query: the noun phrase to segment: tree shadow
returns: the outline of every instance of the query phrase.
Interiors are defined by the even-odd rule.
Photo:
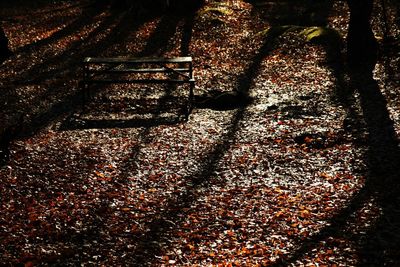
[[[359,266],[396,266],[400,263],[399,259],[400,233],[400,212],[398,208],[400,204],[400,191],[399,180],[400,152],[398,139],[387,106],[387,101],[381,92],[377,82],[373,79],[371,74],[353,72],[349,74],[349,81],[338,86],[337,99],[347,112],[347,117],[344,122],[345,130],[350,131],[355,139],[362,139],[365,134],[369,136],[367,142],[368,150],[365,156],[365,162],[368,166],[368,170],[365,185],[353,196],[345,207],[336,214],[327,222],[327,226],[305,241],[298,241],[302,244],[289,256],[277,262],[274,266],[286,266],[294,263],[308,253],[317,248],[321,242],[326,241],[330,238],[345,238],[355,243],[358,248]],[[361,232],[355,233],[348,229],[348,224],[354,214],[368,204],[371,199],[376,201],[377,208],[381,210],[379,217],[366,233]],[[355,91],[359,93],[359,102],[362,114],[358,112],[356,105]],[[343,82],[342,76],[338,76],[339,82]],[[342,85],[347,85],[346,89]]]
[[[192,10],[187,14],[183,14],[171,12],[164,14],[158,24],[157,29],[153,32],[146,45],[143,50],[136,55],[140,57],[149,56],[162,56],[169,50],[174,46],[171,42],[178,29],[180,23],[183,21],[182,33],[180,45],[180,56],[190,56],[190,45],[192,37],[192,33],[196,12],[198,10]]]
[[[96,29],[92,30],[86,38],[74,42],[62,53],[49,58],[37,64],[15,76],[2,81],[2,86],[8,93],[4,95],[1,100],[5,103],[7,108],[3,110],[3,113],[14,114],[18,117],[23,117],[22,123],[18,125],[8,125],[6,121],[1,127],[3,127],[2,132],[6,133],[8,128],[17,128],[12,137],[7,139],[9,144],[13,139],[23,136],[32,136],[39,130],[45,127],[58,118],[81,108],[82,104],[82,92],[77,81],[80,79],[80,62],[86,56],[102,53],[114,44],[123,41],[130,32],[134,31],[143,23],[148,19],[148,17],[136,18],[132,16],[128,12],[109,15],[100,23]],[[17,87],[26,85],[39,84],[46,86],[47,90],[40,94],[36,95],[29,100],[29,104],[21,108],[20,101],[18,96],[15,91]],[[39,109],[36,113],[30,114],[34,109]],[[6,148],[1,150],[9,151]],[[101,36],[100,40],[97,36]],[[4,143],[1,139],[0,142]]]
[[[131,20],[128,14],[124,14],[110,15],[106,18],[93,30],[89,34],[86,38],[75,41],[65,50],[61,53],[47,59],[20,73],[15,79],[11,79],[5,82],[12,84],[21,85],[38,84],[50,80],[56,79],[56,83],[60,77],[61,78],[69,77],[66,74],[79,72],[80,63],[83,57],[93,55],[98,53],[98,51],[103,51],[113,43],[119,40],[115,39],[123,36],[118,32],[128,31]],[[112,30],[103,38],[97,41],[93,41],[111,28]]]
[[[359,254],[361,259],[360,266],[375,266],[384,264],[390,266],[400,265],[400,253],[398,249],[400,246],[400,212],[399,208],[400,202],[400,174],[397,167],[400,166],[400,154],[399,143],[395,129],[387,107],[387,102],[380,89],[377,83],[371,79],[367,81],[361,77],[353,77],[352,83],[359,89],[362,110],[369,137],[369,148],[366,160],[368,164],[370,173],[365,187],[376,199],[378,205],[381,210],[381,214],[376,222],[370,229],[360,243],[361,247]]]
[[[169,117],[165,118],[148,118],[126,119],[79,119],[69,118],[65,119],[59,129],[60,131],[67,130],[73,130],[96,129],[124,128],[131,128],[154,127],[164,125],[172,125],[184,122],[184,120],[176,117]]]
[[[39,9],[48,5],[50,1],[46,0],[40,1],[31,1],[21,0],[18,0],[14,1],[2,1],[0,4],[0,8],[6,8],[23,7],[26,9]],[[48,13],[54,11],[66,10],[67,9],[73,8],[78,6],[82,6],[82,3],[73,3],[75,4],[71,4],[67,7],[63,8],[58,8],[52,9],[52,11],[48,11],[40,10],[32,12],[27,12],[20,15],[28,15],[39,14]],[[55,2],[57,1],[52,1]]]
[[[195,12],[192,13],[184,17],[184,21],[183,32],[181,42],[180,50],[181,56],[188,56],[191,54],[190,51],[190,47],[192,36],[193,29],[195,18]]]
[[[71,80],[80,80],[80,62],[85,56],[93,54],[96,51],[104,51],[114,43],[119,41],[125,37],[127,33],[135,30],[138,26],[130,28],[132,21],[128,13],[121,16],[122,17],[115,18],[111,16],[106,19],[99,28],[94,31],[84,40],[75,43],[67,50],[63,53],[55,57],[50,59],[45,62],[22,74],[22,78],[26,81],[23,83],[36,84],[45,82],[49,79],[48,84],[49,89],[42,94],[36,96],[32,103],[38,103],[44,99],[48,99],[60,92],[65,92],[68,86],[71,86]],[[45,126],[55,118],[68,111],[74,110],[81,106],[82,93],[78,88],[72,91],[73,93],[66,96],[61,102],[51,105],[48,109],[32,119],[31,124],[29,128],[33,128],[38,129]],[[90,40],[100,34],[112,25],[115,19],[117,19],[117,22],[108,35],[96,42],[90,42]],[[48,70],[49,65],[57,65],[54,69]],[[89,45],[85,45],[87,40],[89,40]],[[76,81],[75,86],[79,85]],[[72,58],[71,53],[75,55]]]
[[[146,96],[141,95],[137,97],[141,99],[134,99],[127,101],[124,100],[116,103],[116,107],[108,103],[103,99],[98,100],[94,99],[92,105],[84,108],[84,111],[77,113],[71,113],[67,118],[63,119],[58,130],[62,131],[69,130],[99,129],[118,128],[129,128],[152,127],[163,125],[171,125],[184,122],[186,121],[186,99],[171,95],[175,87],[168,85],[171,90],[165,88],[163,95],[157,100],[142,99]],[[163,90],[161,87],[157,89]],[[97,112],[100,108],[101,112]],[[113,99],[112,102],[117,102]]]
[[[282,1],[266,1],[248,0],[246,1],[254,5],[254,10],[260,13],[262,17],[273,25],[288,25],[311,26],[326,26],[328,22],[327,20],[329,12],[331,9],[333,2],[332,0],[313,1],[307,0],[294,1],[290,0]]]
[[[160,245],[160,243],[174,233],[175,230],[186,216],[191,205],[196,201],[197,195],[196,191],[201,188],[208,188],[221,159],[230,148],[234,139],[238,138],[237,133],[240,128],[240,122],[246,118],[246,112],[247,108],[244,106],[235,111],[231,118],[226,132],[216,144],[214,148],[203,156],[199,167],[190,174],[182,178],[186,183],[186,187],[178,194],[172,196],[160,212],[151,216],[143,227],[150,230],[139,234],[135,233],[124,233],[124,238],[128,238],[134,242],[136,246],[126,251],[123,260],[133,266],[147,266],[155,264],[156,257],[168,248]],[[97,234],[107,227],[104,223],[108,218],[108,212],[103,210],[98,221],[98,225],[88,225],[88,231],[77,233],[71,233],[61,237],[63,241],[72,242],[77,249],[72,255],[63,255],[73,261],[82,257],[83,250],[78,248],[80,244],[97,241],[101,239],[101,235]],[[262,46],[254,57],[251,64],[241,76],[236,90],[248,93],[250,92],[254,78],[258,75],[262,60],[272,51],[274,44],[274,39],[267,38]],[[140,137],[137,146],[133,147],[130,154],[126,159],[126,166],[121,166],[122,170],[128,167],[135,173],[136,164],[132,164],[138,159],[143,145],[150,143],[153,139],[150,133],[153,125],[146,125],[139,134]],[[122,174],[114,179],[116,184],[125,185],[129,182],[128,176],[133,174]],[[104,197],[104,207],[109,207],[109,199]],[[221,184],[225,181],[217,181]],[[95,233],[92,228],[96,228]],[[168,95],[167,91],[164,95]]]
[[[155,216],[151,220],[146,226],[150,230],[139,237],[133,237],[137,242],[137,246],[134,250],[129,252],[127,259],[130,263],[139,266],[146,266],[154,264],[155,258],[168,248],[159,245],[161,240],[166,240],[171,235],[186,216],[189,209],[196,200],[196,191],[200,188],[210,187],[210,183],[221,159],[230,148],[233,142],[237,138],[236,134],[240,128],[240,123],[246,116],[247,106],[242,106],[236,110],[233,114],[226,132],[222,138],[213,149],[206,154],[199,162],[203,162],[195,172],[181,179],[185,180],[187,185],[184,191],[174,198],[170,200],[160,213]],[[252,82],[259,72],[262,60],[272,51],[274,44],[274,39],[267,38],[265,42],[253,59],[251,64],[240,77],[237,89],[235,90],[239,91],[249,93],[252,86]],[[224,183],[224,181],[219,181],[219,183]]]
[[[142,51],[137,54],[138,57],[159,56],[163,55],[167,51],[171,48],[171,41],[177,30],[178,23],[183,19],[179,16],[171,15],[163,15],[159,22],[157,27],[148,40],[146,45]]]
[[[6,79],[2,81],[5,87],[38,84],[47,82],[49,87],[58,88],[53,90],[48,90],[43,94],[39,95],[32,101],[32,105],[34,105],[48,96],[59,90],[60,87],[65,90],[61,85],[65,85],[66,81],[70,86],[70,80],[75,78],[76,79],[78,75],[80,62],[83,56],[90,51],[97,51],[101,48],[106,47],[108,43],[113,41],[116,29],[114,31],[110,31],[110,34],[103,39],[98,41],[92,41],[99,35],[107,29],[111,27],[114,22],[120,18],[109,15],[107,18],[103,20],[99,26],[89,34],[87,38],[74,42],[64,51],[62,53],[49,58],[31,67],[31,68],[22,70],[13,78]],[[83,22],[89,22],[94,16],[89,16],[86,18],[82,17],[82,21],[78,19],[80,26],[84,26]],[[74,23],[74,27],[70,29],[71,31],[79,29],[79,25]],[[120,22],[117,26],[122,24],[128,21],[122,17]],[[90,12],[91,15],[98,14],[95,12]],[[72,73],[71,77],[67,76]],[[86,48],[84,44],[90,44],[86,46]],[[33,44],[36,48],[36,43]],[[44,40],[47,42],[51,40]],[[72,31],[67,34],[73,33]],[[56,41],[54,38],[52,41]]]
[[[25,53],[34,50],[38,49],[43,46],[49,45],[75,33],[89,23],[90,23],[93,18],[98,15],[107,10],[105,7],[101,8],[96,7],[92,5],[85,5],[81,12],[81,15],[63,28],[55,32],[48,37],[26,45],[18,48],[13,53]],[[79,7],[81,5],[75,5],[69,8],[75,7],[75,6]],[[55,20],[60,20],[60,17],[56,17]],[[57,10],[52,10],[52,12],[57,12]],[[64,9],[59,11],[65,11]]]
[[[126,162],[126,166],[122,166],[122,170],[127,166],[135,171],[135,164],[131,164],[137,159],[143,145],[150,143],[153,137],[150,134],[152,127],[164,124],[174,124],[182,122],[171,118],[164,119],[160,115],[161,110],[156,110],[150,119],[140,120],[97,120],[93,121],[87,120],[83,126],[77,124],[68,120],[75,114],[73,114],[64,122],[65,124],[61,130],[96,128],[102,128],[117,127],[121,128],[128,127],[138,127],[142,128],[139,134],[139,141],[137,146],[133,147],[131,152]],[[100,241],[101,235],[98,234],[100,230],[105,228],[104,222],[109,218],[108,209],[110,200],[105,197],[102,200],[102,206],[93,211],[97,219],[88,224],[87,230],[78,233],[73,231],[68,231],[56,237],[49,236],[46,242],[66,242],[76,249],[73,254],[66,254],[60,253],[62,257],[68,258],[72,261],[81,259],[85,257],[81,245],[88,241]],[[150,38],[148,43],[142,52],[138,53],[139,56],[161,55],[168,50],[168,44],[175,34],[177,25],[181,18],[168,17],[164,19]],[[54,105],[47,112],[40,114],[41,121],[37,118],[36,126],[40,127],[55,120],[48,117],[59,116],[75,109],[80,103],[80,101],[74,102],[80,95],[79,91],[58,105]],[[160,105],[162,105],[163,101],[172,96],[172,90],[176,90],[174,86],[167,86],[160,99]],[[128,180],[124,173],[114,180],[124,186]],[[121,42],[128,32],[120,28],[117,35]],[[98,42],[98,48],[103,49],[109,43]],[[52,263],[53,259],[42,258],[44,263]],[[185,38],[182,42],[186,42],[189,47],[190,38]],[[110,38],[110,41],[116,42],[116,38]],[[63,83],[59,80],[57,84]],[[133,240],[136,237],[132,236]],[[99,90],[102,88],[95,88]]]
[[[345,131],[349,132],[355,140],[356,145],[368,145],[368,150],[365,156],[365,162],[368,167],[368,173],[365,184],[349,201],[345,207],[331,217],[326,226],[316,234],[305,240],[297,240],[299,247],[287,256],[280,259],[273,266],[292,266],[306,254],[318,248],[322,242],[341,237],[351,240],[356,244],[360,266],[396,266],[400,264],[400,253],[398,249],[400,245],[400,197],[399,175],[398,167],[400,163],[400,151],[397,136],[387,106],[387,102],[378,85],[370,73],[346,72],[345,67],[340,55],[335,54],[334,50],[330,50],[329,44],[323,44],[327,54],[327,58],[336,58],[337,60],[327,61],[327,67],[331,69],[336,80],[336,89],[333,99],[346,110],[347,115],[343,126]],[[354,233],[349,231],[347,225],[356,212],[363,208],[371,199],[375,200],[378,207],[381,211],[380,215],[366,233]],[[270,20],[272,24],[291,24],[296,23],[296,19],[290,20],[277,16],[275,20]],[[263,9],[274,8],[279,15],[285,7],[283,2],[280,7],[257,7]],[[390,70],[389,74],[393,77],[392,69],[388,66],[385,68]],[[358,91],[359,99],[354,95]],[[361,107],[361,114],[358,108],[358,103]],[[326,1],[330,6],[333,1]],[[300,19],[306,22],[303,26],[308,24],[307,20]],[[366,134],[369,141],[364,141]]]
[[[33,85],[44,83],[49,87],[54,88],[36,96],[30,104],[39,106],[43,99],[49,99],[66,90],[65,85],[75,87],[70,81],[80,79],[80,63],[83,57],[97,54],[101,51],[105,51],[110,46],[123,40],[129,32],[136,30],[139,26],[152,17],[152,14],[147,14],[142,17],[136,17],[126,12],[121,14],[113,14],[107,17],[88,34],[84,39],[75,41],[64,51],[60,54],[55,55],[35,65],[30,68],[19,71],[19,75],[14,78],[13,77],[3,80],[3,88],[7,88],[11,91],[17,86]],[[145,48],[137,56],[145,56],[158,54],[162,54],[169,49],[168,43],[175,34],[178,23],[183,17],[172,14],[163,16],[157,29],[153,34]],[[62,102],[52,104],[47,110],[35,116],[27,122],[27,129],[32,133],[48,124],[53,119],[66,112],[79,108],[82,99],[81,92],[76,90],[70,90],[72,92],[66,96]],[[33,49],[56,41],[72,33],[91,20],[95,15],[100,13],[100,10],[95,10],[94,7],[89,6],[84,10],[89,11],[89,15],[85,14],[63,29],[48,38],[29,45],[23,48],[19,53],[25,53]],[[11,93],[11,95],[7,95],[5,100],[10,107],[17,106],[19,99],[15,93]],[[190,40],[187,33],[192,25],[188,24],[190,26],[185,28],[186,36],[182,41],[182,45],[187,47]],[[101,36],[103,32],[107,32],[102,39],[96,40],[97,36]],[[184,16],[189,20],[191,16]],[[8,113],[14,113],[13,110]],[[20,109],[17,113],[21,113]]]

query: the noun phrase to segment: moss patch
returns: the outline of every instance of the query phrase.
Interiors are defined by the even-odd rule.
[[[231,15],[232,13],[232,11],[227,8],[223,6],[220,6],[216,7],[208,7],[201,11],[200,14],[201,15],[209,14],[223,16]]]
[[[226,18],[231,15],[232,15],[233,11],[229,9],[226,5],[218,3],[216,3],[211,6],[206,7],[197,12],[197,17],[198,19],[209,22],[215,26],[219,25],[223,25],[226,24]]]
[[[335,30],[330,28],[324,27],[309,27],[305,28],[300,32],[305,38],[307,42],[323,44],[340,44],[341,42],[341,35]]]

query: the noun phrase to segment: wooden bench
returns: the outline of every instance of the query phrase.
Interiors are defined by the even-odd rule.
[[[187,108],[184,114],[187,120],[193,108],[194,89],[195,83],[193,72],[192,57],[158,58],[132,58],[118,57],[108,58],[86,57],[83,61],[84,79],[83,77],[84,95],[84,104],[90,95],[89,89],[89,85],[94,83],[113,84],[117,83],[156,84],[189,84]]]

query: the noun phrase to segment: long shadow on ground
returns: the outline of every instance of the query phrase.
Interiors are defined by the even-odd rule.
[[[36,104],[40,105],[41,101],[52,98],[58,94],[63,94],[69,90],[73,93],[68,94],[59,102],[52,104],[32,119],[28,125],[28,129],[33,133],[49,124],[56,118],[65,113],[75,110],[80,107],[82,98],[82,92],[78,86],[78,82],[80,78],[79,72],[81,71],[79,67],[81,60],[87,55],[93,54],[93,51],[102,51],[120,39],[125,37],[128,32],[137,29],[134,27],[130,28],[132,21],[128,14],[124,14],[122,17],[113,18],[113,16],[104,21],[103,25],[94,32],[88,38],[88,46],[84,40],[75,44],[69,49],[62,54],[50,60],[41,66],[37,66],[32,70],[25,74],[27,78],[36,77],[26,82],[33,83],[42,83],[50,80],[47,85],[49,89],[43,94],[36,97],[32,104]],[[100,34],[112,24],[117,18],[117,23],[107,36],[97,42],[90,42],[91,39]],[[47,71],[48,64],[57,64],[56,70]],[[45,71],[37,76],[32,73],[40,69]],[[52,80],[52,75],[56,76],[55,80]],[[71,59],[70,55],[71,53],[75,55]]]
[[[286,0],[259,1],[255,0],[245,0],[254,5],[256,10],[260,11],[262,16],[273,25],[289,25],[312,26],[326,26],[329,13],[333,3],[333,0],[309,1],[311,0],[300,0],[296,1]]]
[[[371,74],[352,72],[347,74],[347,81],[343,63],[339,60],[327,62],[335,77],[337,90],[335,97],[339,104],[343,106],[347,113],[347,117],[344,123],[345,130],[350,131],[355,141],[355,145],[365,145],[365,135],[368,136],[367,144],[368,150],[364,157],[368,170],[365,186],[359,192],[355,194],[346,206],[329,220],[326,227],[307,240],[298,240],[299,247],[288,256],[280,260],[272,266],[288,266],[295,263],[307,254],[312,253],[313,249],[317,249],[322,242],[328,242],[342,237],[351,241],[356,244],[360,266],[396,266],[400,264],[400,215],[400,187],[399,183],[400,175],[398,169],[400,165],[400,151],[396,134],[387,106],[387,102],[378,85],[373,79]],[[366,233],[361,232],[357,233],[350,232],[347,227],[350,220],[354,223],[354,215],[371,201],[372,199],[381,211],[380,215]],[[328,58],[340,59],[326,44],[325,47]],[[285,17],[275,16],[278,20],[270,22],[279,24],[286,23],[293,23],[293,21],[287,21]],[[285,8],[284,3],[274,7],[278,15],[282,13],[279,9]],[[358,91],[361,113],[358,108],[357,100],[353,94]],[[331,0],[324,3],[331,5]],[[387,68],[391,71],[390,64]]]
[[[350,76],[350,83],[348,88],[339,87],[345,92],[340,92],[341,102],[348,112],[348,118],[351,123],[350,128],[355,134],[354,138],[363,138],[359,135],[366,131],[368,138],[368,150],[365,158],[368,168],[368,172],[364,187],[352,197],[346,207],[332,217],[326,227],[306,241],[301,241],[300,247],[287,258],[278,262],[273,266],[286,266],[294,263],[319,246],[322,241],[328,242],[337,238],[345,238],[357,245],[360,266],[397,266],[400,262],[400,253],[398,249],[400,245],[400,212],[399,208],[400,202],[400,187],[399,183],[400,175],[398,169],[400,165],[400,152],[394,127],[388,111],[386,99],[382,94],[378,85],[369,75],[353,73]],[[347,229],[348,223],[353,220],[353,216],[366,204],[375,199],[377,208],[381,210],[381,214],[366,233],[361,232],[355,233]],[[352,94],[356,90],[359,94],[362,114],[358,114],[355,99]],[[365,125],[359,121],[364,120]]]
[[[208,187],[213,181],[211,180],[220,160],[229,149],[240,127],[240,122],[246,117],[246,107],[242,107],[233,114],[227,132],[212,150],[207,153],[201,161],[202,163],[196,171],[182,179],[186,181],[187,187],[178,195],[172,196],[170,200],[160,212],[147,219],[148,223],[142,227],[150,230],[141,234],[125,233],[123,237],[128,238],[136,245],[132,248],[125,251],[124,260],[127,264],[135,266],[146,266],[154,264],[157,256],[169,248],[158,245],[172,234],[185,217],[192,203],[196,201],[198,189]],[[253,79],[257,76],[262,61],[270,52],[273,48],[275,39],[271,37],[266,39],[264,44],[255,56],[252,63],[241,77],[237,90],[247,93],[250,91]],[[152,127],[145,127],[139,135],[138,146],[133,148],[125,164],[131,169],[135,167],[134,163],[138,158],[141,152],[141,147],[145,144],[150,143],[153,139],[150,133]],[[70,239],[65,235],[65,239],[78,245],[82,243],[100,241],[101,235],[91,231],[78,234],[72,234]],[[89,225],[88,229],[97,229],[97,233],[108,227],[103,223],[108,220],[107,211],[103,211],[97,225]],[[126,184],[129,179],[123,175],[115,179],[117,184]],[[79,258],[84,258],[83,251],[78,250]],[[163,38],[164,42],[168,42],[168,38]],[[76,254],[70,260],[77,259]],[[155,35],[151,40],[157,39]],[[108,203],[106,198],[104,203]],[[99,211],[93,211],[97,214]],[[150,43],[147,47],[151,47]],[[123,165],[120,169],[124,169]],[[128,175],[135,175],[131,173]]]
[[[187,181],[187,186],[181,195],[171,199],[162,212],[156,215],[145,227],[151,230],[139,237],[131,237],[136,240],[137,245],[135,249],[129,253],[127,259],[130,264],[134,264],[138,266],[147,266],[153,264],[157,256],[169,248],[159,246],[160,242],[166,240],[171,235],[186,216],[191,204],[196,201],[196,191],[200,188],[208,187],[213,181],[211,180],[220,160],[229,149],[233,141],[237,138],[236,134],[240,127],[240,122],[246,117],[246,107],[240,107],[232,116],[227,132],[212,150],[205,155],[201,162],[203,162],[195,172],[181,179]],[[257,75],[262,61],[273,49],[274,42],[274,38],[267,39],[254,58],[252,63],[248,68],[241,76],[237,90],[248,94],[252,86],[252,82]]]
[[[35,65],[31,68],[24,71],[17,77],[1,81],[3,89],[8,92],[1,101],[7,104],[7,108],[1,112],[12,114],[19,114],[15,116],[22,118],[20,125],[8,125],[5,123],[1,126],[0,133],[7,133],[9,128],[18,129],[9,136],[0,140],[1,143],[10,143],[12,139],[21,136],[30,136],[35,134],[39,130],[47,126],[59,117],[80,109],[82,104],[82,92],[78,84],[80,77],[80,62],[86,56],[93,55],[96,53],[101,53],[116,43],[121,42],[133,31],[137,30],[140,25],[146,21],[149,17],[144,17],[140,19],[134,17],[129,13],[125,12],[110,15],[103,20],[98,27],[91,32],[84,40],[80,40],[73,43],[63,52]],[[10,92],[19,86],[30,85],[38,84],[47,88],[42,94],[38,95],[31,99],[29,104],[22,107],[19,103],[19,99],[16,92]],[[32,110],[38,110],[36,114],[31,114]],[[99,40],[97,36],[101,36]]]
[[[49,238],[48,242],[64,242],[72,245],[75,250],[73,255],[62,255],[62,257],[68,258],[72,261],[76,260],[79,262],[85,260],[85,252],[82,248],[82,244],[89,242],[101,242],[101,237],[100,232],[108,226],[104,223],[112,216],[108,214],[109,200],[106,196],[108,192],[104,192],[104,199],[102,198],[101,204],[90,213],[95,217],[86,228],[88,230],[77,233],[71,231],[67,231],[55,240]],[[144,49],[139,55],[146,56],[157,54],[157,55],[165,53],[169,43],[174,37],[178,23],[182,18],[169,16],[162,19],[157,29],[150,38],[148,43]],[[161,115],[157,112],[152,115],[152,119],[143,121],[134,120],[120,121],[118,127],[145,127],[139,134],[138,142],[138,146],[133,147],[131,152],[127,160],[126,165],[121,167],[123,169],[127,168],[134,169],[134,163],[141,152],[141,147],[145,144],[149,144],[152,140],[151,131],[152,127],[165,123],[177,123],[177,121],[165,122],[158,116]],[[103,120],[95,121],[93,125],[84,125],[83,128],[106,128],[116,126],[115,121]],[[126,185],[126,183],[129,179],[124,174],[115,179],[115,187],[118,188],[122,185]],[[166,88],[163,95],[159,100],[161,106],[163,101],[171,96],[171,92],[176,89],[172,86]],[[190,38],[186,38],[182,41],[186,47],[190,46],[184,42],[190,42]],[[127,32],[120,32],[119,36],[123,37]],[[70,129],[71,125],[65,125],[65,130]],[[111,40],[115,41],[115,37]],[[186,27],[186,30],[191,30]]]
[[[75,19],[69,24],[63,28],[57,31],[48,37],[26,45],[18,48],[13,53],[19,53],[30,52],[43,46],[49,45],[56,42],[61,39],[66,37],[72,35],[80,29],[86,25],[91,22],[91,21],[95,16],[100,14],[105,11],[105,9],[96,7],[92,5],[87,4],[82,10],[80,16]],[[74,5],[68,8],[80,7],[79,3],[78,5]],[[59,10],[53,10],[50,12],[56,12]],[[62,9],[58,11],[65,11],[65,9]],[[57,17],[53,19],[61,20]],[[39,15],[36,12],[35,15]]]

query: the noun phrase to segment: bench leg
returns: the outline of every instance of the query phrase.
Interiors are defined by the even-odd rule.
[[[84,63],[82,67],[83,69],[83,80],[81,81],[82,99],[82,110],[85,111],[86,111],[86,105],[88,100],[90,96],[89,87],[89,83],[87,82],[89,77],[89,65],[85,64]]]
[[[86,105],[90,96],[89,86],[87,82],[81,81],[82,98],[82,110],[85,111],[86,109]]]
[[[194,82],[190,82],[189,96],[188,100],[188,104],[185,118],[186,118],[187,121],[189,119],[189,115],[190,115],[193,109],[194,95],[194,89],[195,85]]]

